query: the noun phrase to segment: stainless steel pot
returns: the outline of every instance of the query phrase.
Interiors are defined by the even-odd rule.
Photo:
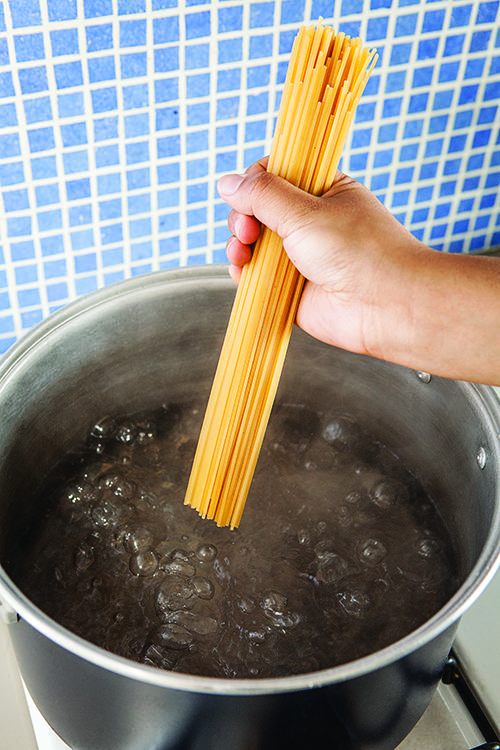
[[[40,711],[63,740],[76,750],[311,750],[330,748],[338,750],[393,749],[413,727],[432,697],[454,637],[459,618],[488,583],[498,562],[500,546],[499,457],[500,411],[493,389],[423,375],[414,371],[325,346],[296,330],[293,334],[279,393],[319,408],[330,406],[353,413],[383,440],[396,447],[408,467],[422,478],[454,536],[464,570],[463,583],[455,595],[431,620],[404,639],[363,659],[321,672],[278,679],[225,680],[170,673],[129,662],[74,636],[35,608],[2,568],[0,572],[0,598],[18,614],[18,621],[9,627],[24,681]],[[0,561],[7,561],[11,545],[29,516],[33,488],[63,453],[84,438],[89,428],[101,415],[153,408],[166,401],[208,392],[235,290],[224,268],[208,266],[142,276],[89,295],[50,317],[10,350],[0,367]]]

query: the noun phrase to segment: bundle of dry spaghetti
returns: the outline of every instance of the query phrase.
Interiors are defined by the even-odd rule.
[[[219,526],[238,526],[250,486],[276,392],[304,280],[289,260],[278,235],[263,227],[250,261],[244,268],[234,302],[211,391],[186,494],[185,503],[197,509],[201,516],[214,519]],[[376,60],[375,52],[364,49],[359,38],[352,39],[320,23],[315,27],[301,27],[293,45],[268,166],[269,170],[312,194],[319,195],[327,191],[333,183],[343,147],[360,97]]]

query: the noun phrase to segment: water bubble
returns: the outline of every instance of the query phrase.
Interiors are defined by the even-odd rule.
[[[126,421],[119,425],[115,436],[117,441],[121,442],[125,444],[131,444],[133,443],[138,431],[136,425],[131,421]]]
[[[423,557],[430,557],[437,553],[439,553],[441,549],[441,545],[438,539],[427,537],[420,537],[415,544],[415,548],[419,554]]]
[[[270,633],[269,628],[264,625],[260,626],[254,627],[246,631],[245,636],[252,644],[257,645],[262,645],[267,639]]]
[[[371,600],[367,593],[360,589],[354,588],[349,588],[338,594],[337,598],[342,608],[348,615],[357,617],[364,616],[370,608],[371,604]]]
[[[74,560],[74,564],[77,574],[80,574],[88,570],[93,563],[95,559],[93,547],[84,541],[75,551]]]
[[[358,440],[358,428],[355,422],[350,418],[343,416],[338,416],[327,424],[323,431],[322,436],[325,441],[330,445],[341,448],[348,447],[352,447]]]
[[[373,538],[369,538],[360,544],[358,548],[358,554],[361,561],[373,566],[378,564],[384,560],[387,554],[387,550],[384,544],[379,539]]]
[[[339,581],[346,576],[349,571],[349,567],[347,561],[336,553],[330,552],[322,555],[318,558],[318,562],[316,570],[315,577],[318,582],[329,584]]]
[[[94,487],[89,481],[82,479],[67,484],[63,493],[62,499],[70,503],[75,504],[85,503],[86,504],[97,501],[98,495]]]
[[[213,583],[208,579],[202,576],[194,576],[191,580],[192,585],[195,593],[200,599],[209,600],[213,598],[215,591]]]
[[[137,553],[130,558],[129,567],[133,575],[145,577],[152,576],[158,568],[158,560],[153,550],[145,550]]]
[[[161,669],[172,670],[175,668],[178,660],[178,652],[152,644],[148,644],[144,650],[143,657],[144,664],[156,667]]]
[[[193,640],[192,635],[180,624],[173,622],[169,622],[154,630],[150,635],[149,640],[155,645],[174,650],[185,650],[192,644]]]
[[[209,635],[216,633],[218,629],[218,621],[211,617],[187,611],[178,611],[173,613],[169,619],[169,623],[174,623],[180,625],[188,631],[202,636]]]
[[[171,615],[171,612],[181,609],[191,609],[194,605],[194,591],[188,580],[182,577],[173,575],[168,577],[162,582],[158,588],[156,598],[156,610],[159,617],[164,620],[166,616]]]
[[[270,591],[262,598],[261,605],[262,609],[273,614],[282,614],[285,612],[288,601],[286,596],[276,591]]]
[[[111,417],[105,417],[95,424],[90,431],[90,436],[100,439],[106,439],[111,437],[114,435],[117,426],[115,420]]]
[[[308,531],[304,529],[299,529],[297,532],[297,539],[298,543],[302,545],[306,545],[310,544],[311,540],[311,537]]]
[[[142,551],[150,549],[152,545],[154,537],[154,533],[150,528],[143,526],[134,529],[126,534],[124,540],[124,544],[126,551],[132,554]]]
[[[396,505],[405,498],[406,492],[406,488],[398,481],[391,479],[383,479],[375,484],[370,491],[370,496],[375,505],[381,508],[388,508]]]
[[[345,501],[350,504],[355,504],[359,502],[362,498],[362,493],[358,491],[354,490],[347,493],[345,497]]]
[[[113,490],[114,494],[122,499],[129,500],[133,498],[136,492],[136,486],[134,482],[125,479],[121,479],[114,485]]]
[[[160,560],[160,565],[161,569],[170,575],[177,575],[184,576],[187,578],[194,576],[196,569],[191,563],[181,558],[173,559],[171,555],[167,555]]]
[[[113,526],[118,522],[120,515],[119,509],[113,504],[110,501],[104,500],[101,504],[96,506],[92,509],[91,514],[93,520],[97,526],[106,527]]]
[[[243,596],[239,595],[237,599],[237,605],[240,610],[245,613],[252,613],[255,609],[256,605],[254,600],[248,596]]]

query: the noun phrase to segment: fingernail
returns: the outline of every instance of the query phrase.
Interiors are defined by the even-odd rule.
[[[228,174],[220,178],[217,185],[219,194],[221,194],[221,196],[234,194],[239,187],[242,183],[245,178],[244,176],[236,174]]]

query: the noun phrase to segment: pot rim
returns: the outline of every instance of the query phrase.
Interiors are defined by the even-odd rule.
[[[30,601],[9,577],[0,564],[0,599],[38,632],[75,655],[97,666],[131,679],[159,687],[195,693],[229,695],[255,695],[282,692],[293,692],[343,682],[383,668],[413,653],[456,624],[460,618],[485,589],[500,566],[500,502],[497,502],[486,542],[476,563],[462,585],[442,608],[421,626],[400,640],[378,651],[351,662],[311,673],[272,678],[235,679],[206,677],[172,672],[134,662],[105,650],[74,634],[53,620]],[[62,325],[96,307],[107,304],[111,299],[134,293],[140,289],[155,286],[203,279],[207,282],[224,278],[230,282],[226,266],[215,264],[158,271],[121,281],[86,295],[70,303],[37,325],[12,346],[0,361],[0,388],[3,381],[28,354],[33,347],[38,346]],[[496,436],[500,437],[500,404],[494,389],[490,386],[462,383],[463,388],[475,399],[481,401]],[[500,460],[496,470],[500,474]]]

